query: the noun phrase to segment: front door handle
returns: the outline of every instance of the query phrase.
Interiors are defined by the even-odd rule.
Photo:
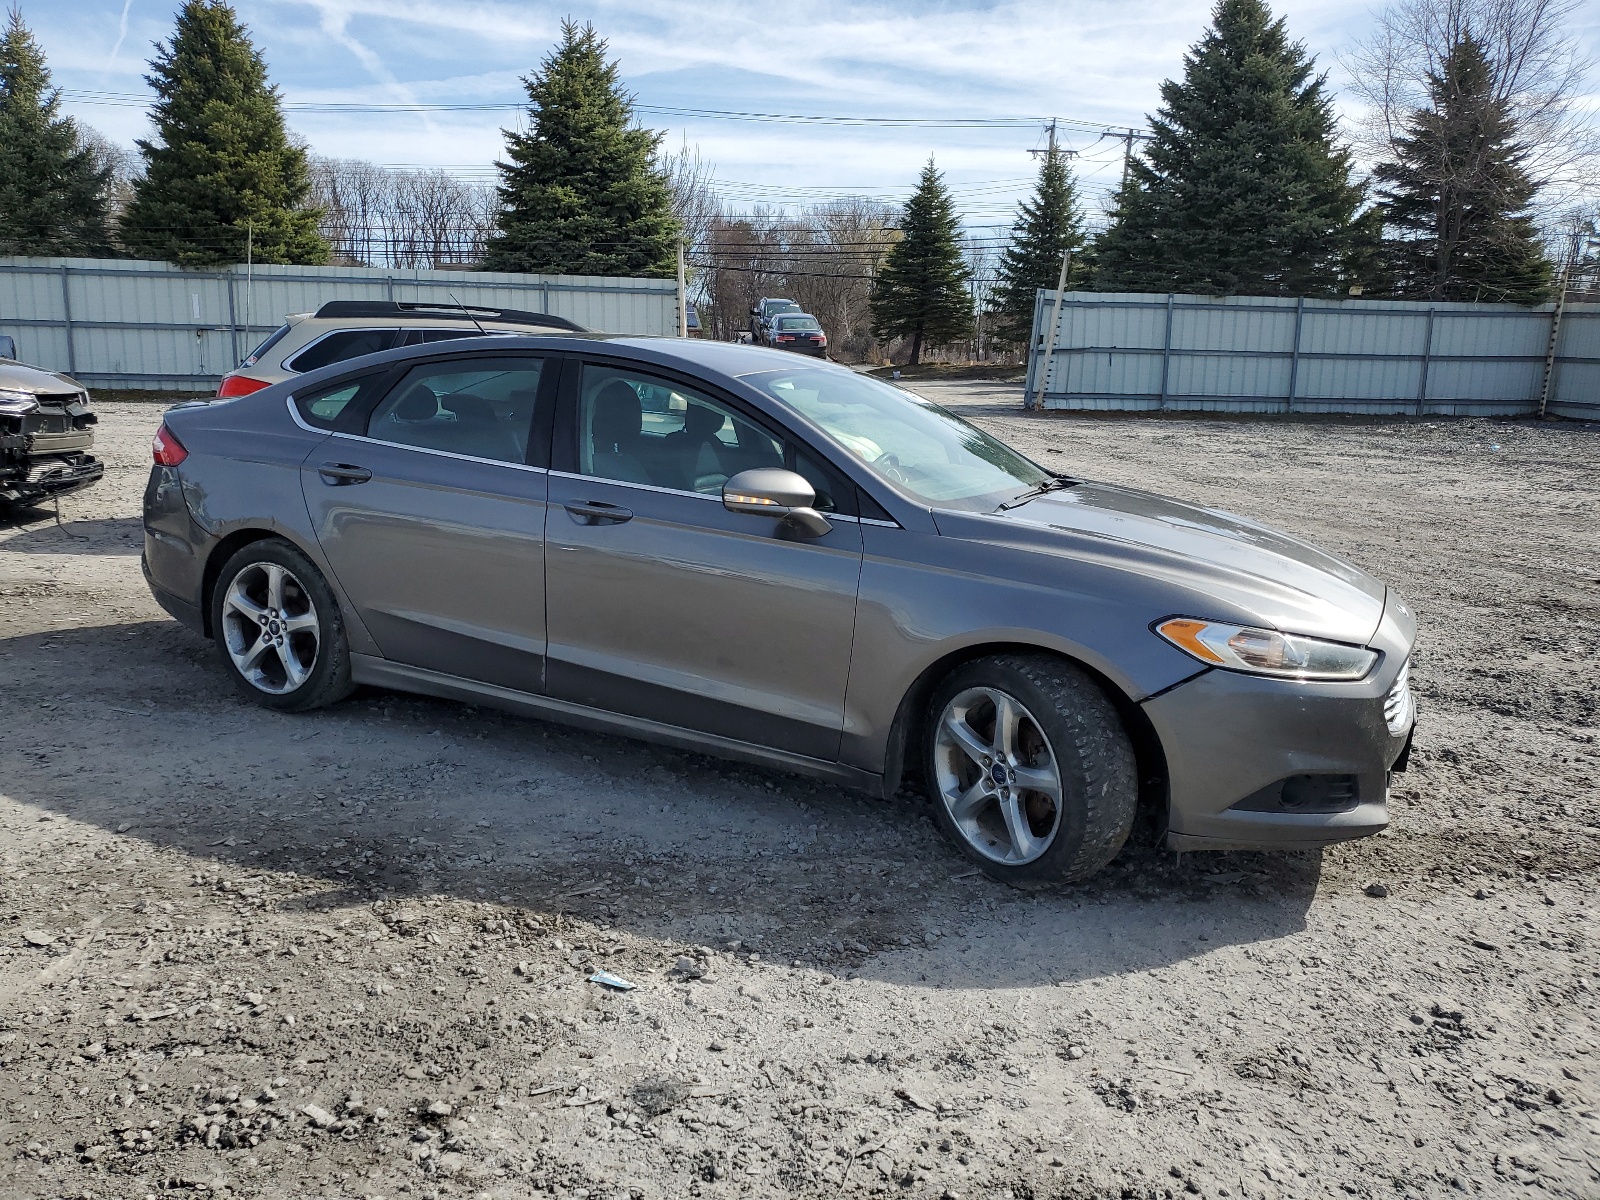
[[[350,464],[332,463],[324,463],[317,469],[324,482],[332,486],[342,486],[356,484],[368,481],[372,476],[371,470]]]
[[[620,524],[632,519],[633,515],[632,511],[623,507],[603,502],[570,502],[563,505],[566,510],[577,523],[585,525]]]

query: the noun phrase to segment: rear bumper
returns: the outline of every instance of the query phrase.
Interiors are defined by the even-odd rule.
[[[146,582],[155,600],[167,613],[196,633],[205,636],[205,624],[203,615],[199,607],[160,587],[155,581],[147,558],[141,555],[141,565]]]
[[[0,469],[0,500],[24,507],[60,497],[89,487],[104,476],[104,464],[89,454],[68,454],[57,457],[29,458]]]

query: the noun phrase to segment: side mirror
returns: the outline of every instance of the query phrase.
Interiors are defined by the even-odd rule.
[[[732,512],[772,517],[785,522],[805,536],[820,537],[831,531],[832,527],[825,517],[814,509],[815,491],[811,484],[797,473],[782,468],[756,468],[740,472],[725,482],[722,495],[724,507]]]

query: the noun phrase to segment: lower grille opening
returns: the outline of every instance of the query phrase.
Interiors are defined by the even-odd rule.
[[[1355,809],[1360,803],[1358,776],[1346,774],[1302,774],[1288,777],[1264,788],[1234,805],[1234,809],[1253,811],[1316,814],[1340,813]]]

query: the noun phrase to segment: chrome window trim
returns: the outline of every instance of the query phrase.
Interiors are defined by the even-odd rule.
[[[602,476],[551,470],[550,477],[582,481],[591,481],[663,494],[690,497],[714,502],[720,504],[722,498],[703,493],[670,488],[631,481],[612,479]]]
[[[428,454],[462,461],[479,463],[544,474],[551,474],[547,468],[504,460],[479,457],[425,447],[405,444],[311,426],[299,414],[292,393],[287,399],[287,405],[292,419],[301,429],[328,437]]]
[[[602,483],[609,485],[702,500],[722,505],[722,496],[714,495],[622,480],[610,479],[605,477],[551,470],[549,474],[553,478]],[[869,523],[865,520],[852,515],[832,512],[822,512],[823,516],[830,521],[845,521],[853,523]],[[886,523],[872,519],[870,523],[881,525]],[[887,527],[897,528],[900,526],[891,524]]]
[[[549,469],[529,464],[462,454],[440,450],[433,448],[400,443],[337,431],[332,431],[330,437],[428,454],[462,461],[479,463],[547,474]]]

